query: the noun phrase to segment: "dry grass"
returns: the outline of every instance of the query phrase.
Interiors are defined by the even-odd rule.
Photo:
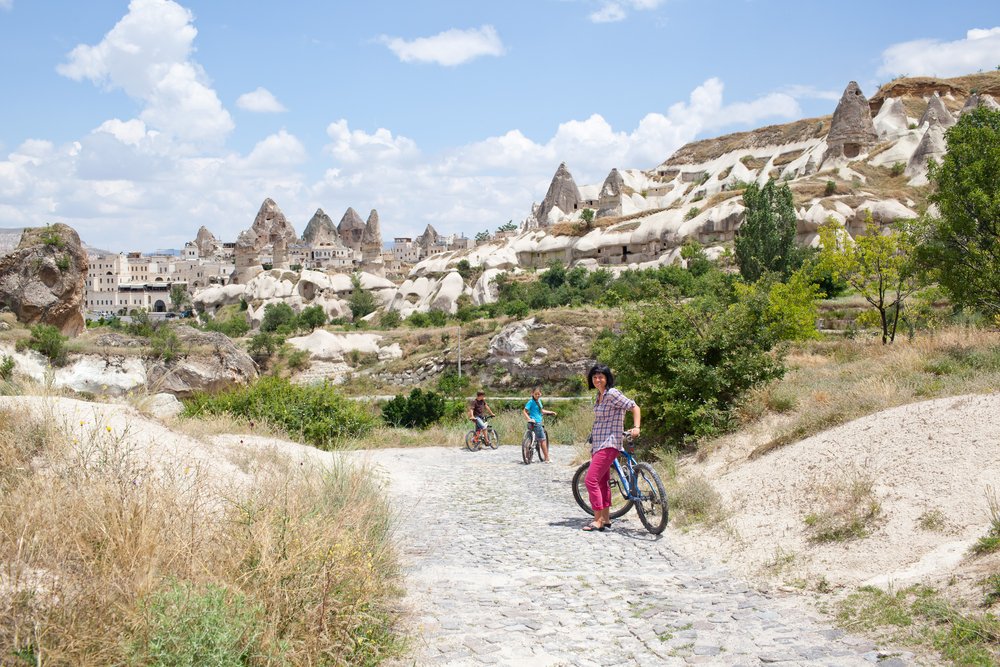
[[[818,118],[804,119],[787,124],[766,126],[752,131],[735,133],[715,138],[702,140],[687,144],[671,155],[664,164],[669,166],[676,165],[697,165],[715,159],[732,151],[770,146],[779,146],[824,136],[829,132],[832,115]]]
[[[788,417],[786,426],[752,452],[751,458],[854,419],[893,407],[923,400],[970,393],[986,393],[1000,390],[1000,332],[962,327],[954,327],[920,335],[911,341],[899,337],[894,344],[883,346],[878,339],[835,340],[831,339],[802,344],[792,350],[787,359],[791,371],[767,390],[753,394],[748,400],[760,402],[776,392],[796,398],[794,408],[785,411]],[[749,408],[743,410],[749,419],[758,419],[769,410]]]
[[[125,434],[113,434],[97,425],[79,442],[74,442],[49,419],[38,421],[19,413],[1,412],[0,417],[0,603],[0,644],[6,648],[5,661],[15,654],[30,664],[177,664],[156,653],[157,643],[197,656],[201,646],[227,630],[231,621],[242,620],[238,655],[227,653],[225,664],[288,664],[371,664],[397,645],[388,600],[395,594],[396,561],[388,539],[389,511],[368,472],[345,469],[305,470],[283,458],[259,465],[246,485],[221,486],[210,471],[189,468],[153,469],[135,454]],[[159,608],[153,602],[180,591],[190,606]],[[224,593],[213,609],[204,608],[215,590]],[[211,636],[197,636],[190,624],[204,627]]]
[[[841,470],[839,476],[819,484],[814,489],[813,511],[806,515],[805,520],[812,542],[831,542],[866,537],[881,513],[881,506],[874,491],[875,473],[866,465]]]

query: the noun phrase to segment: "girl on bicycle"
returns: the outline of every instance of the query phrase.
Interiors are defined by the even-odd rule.
[[[529,422],[533,422],[533,426],[535,433],[535,437],[539,444],[542,455],[545,462],[549,462],[549,456],[545,432],[543,426],[543,416],[548,415],[555,416],[556,412],[544,409],[541,400],[541,388],[537,386],[532,389],[531,397],[525,405],[523,411],[525,417]]]
[[[633,420],[632,437],[636,437],[640,434],[641,412],[639,406],[614,387],[614,377],[609,367],[602,364],[595,364],[588,373],[588,387],[597,391],[594,403],[594,421],[590,438],[592,459],[585,480],[591,506],[594,511],[594,520],[583,527],[583,531],[604,531],[610,524],[610,469],[623,446],[624,421],[626,412],[631,411]]]

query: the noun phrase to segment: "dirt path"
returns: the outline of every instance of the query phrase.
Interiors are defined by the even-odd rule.
[[[734,665],[788,664],[801,665],[917,665],[912,654],[882,648],[836,629],[793,598],[777,598],[760,593],[712,563],[685,559],[671,548],[671,527],[659,538],[646,533],[633,512],[617,521],[611,532],[586,534],[580,530],[586,518],[572,497],[569,482],[574,468],[563,463],[522,465],[517,447],[472,453],[450,446],[359,453],[385,475],[398,515],[400,540],[414,640],[409,658],[400,664],[431,665],[684,665],[691,664]],[[555,448],[554,459],[568,458],[568,451]]]

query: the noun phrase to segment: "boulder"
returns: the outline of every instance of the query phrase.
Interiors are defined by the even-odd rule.
[[[294,337],[287,340],[288,344],[297,349],[307,351],[313,358],[330,361],[342,361],[346,352],[355,351],[371,354],[379,354],[381,350],[378,344],[381,340],[381,335],[363,333],[337,334],[321,329],[317,329],[306,336]]]
[[[70,389],[76,392],[83,392],[108,396],[120,396],[145,386],[147,379],[146,369],[142,359],[120,355],[102,355],[98,356],[86,355],[74,359],[68,365],[55,370],[53,381],[55,387]]]
[[[158,393],[148,397],[142,401],[140,406],[143,412],[152,416],[158,419],[171,419],[180,415],[184,408],[183,404],[173,394],[165,393]]]
[[[227,305],[238,304],[245,294],[247,286],[239,284],[231,284],[223,286],[211,286],[197,291],[192,297],[192,305],[196,311],[213,313],[223,306]]]
[[[149,387],[159,392],[165,392],[183,397],[202,391],[213,393],[252,382],[259,376],[257,366],[247,353],[237,348],[227,336],[217,332],[203,332],[185,325],[173,327],[186,353],[183,357],[168,364],[160,360],[151,361],[147,367],[147,382]]]
[[[85,325],[82,313],[88,264],[86,255],[76,231],[64,224],[59,223],[43,228],[29,228],[24,230],[17,249],[0,259],[0,302],[10,308],[20,322],[31,325],[46,324],[55,326],[65,335],[74,336],[83,331]]]
[[[534,317],[512,323],[507,325],[491,339],[489,349],[490,358],[506,358],[519,357],[530,348],[527,343],[527,336],[530,331],[538,327]]]

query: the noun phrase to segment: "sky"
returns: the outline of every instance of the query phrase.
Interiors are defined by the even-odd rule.
[[[0,227],[13,228],[63,222],[77,229],[85,244],[114,251],[180,248],[203,226],[226,242],[250,226],[265,197],[273,198],[299,234],[319,207],[337,222],[350,206],[364,218],[378,210],[384,240],[418,236],[429,223],[441,233],[473,235],[528,216],[533,202],[540,202],[559,163],[565,162],[579,185],[601,183],[611,169],[651,169],[689,141],[832,112],[846,84],[855,79],[868,97],[895,76],[955,76],[1000,67],[1000,15],[993,0],[822,3],[799,0],[371,0],[130,0],[0,0]]]

